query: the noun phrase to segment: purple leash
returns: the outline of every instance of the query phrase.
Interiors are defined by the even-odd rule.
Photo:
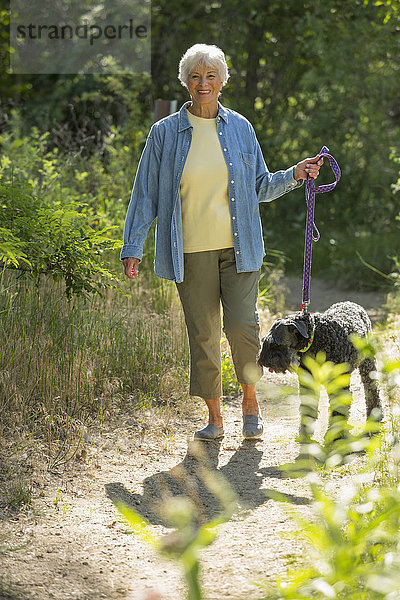
[[[307,206],[306,229],[305,240],[304,263],[303,288],[301,312],[308,312],[308,306],[310,302],[311,259],[312,255],[312,241],[317,242],[320,237],[319,232],[315,225],[314,220],[315,194],[327,192],[333,190],[341,177],[341,172],[337,162],[329,153],[329,148],[323,146],[319,154],[319,158],[328,158],[336,180],[332,183],[315,187],[315,180],[307,175],[306,186],[306,200]]]

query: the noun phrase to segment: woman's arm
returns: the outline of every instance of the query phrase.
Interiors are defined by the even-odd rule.
[[[140,260],[143,254],[143,246],[149,230],[152,223],[157,216],[158,200],[158,188],[160,161],[161,151],[156,142],[153,125],[151,129],[141,156],[136,174],[125,222],[123,244],[120,257],[122,259],[130,257],[135,257]]]

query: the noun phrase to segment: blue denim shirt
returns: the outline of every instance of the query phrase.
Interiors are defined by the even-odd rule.
[[[124,240],[120,258],[133,257],[142,258],[144,243],[152,222],[157,218],[155,249],[155,275],[181,283],[184,278],[184,261],[180,185],[182,174],[191,143],[193,128],[188,119],[186,110],[191,102],[186,102],[179,111],[153,124],[150,131],[138,166],[124,228]],[[217,132],[228,169],[229,184],[228,189],[231,221],[237,272],[255,271],[260,268],[265,254],[259,210],[259,202],[269,202],[303,184],[293,179],[293,167],[273,173],[268,172],[254,129],[248,120],[238,113],[219,104],[217,119]]]

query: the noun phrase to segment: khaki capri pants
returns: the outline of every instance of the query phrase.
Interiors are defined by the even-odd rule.
[[[230,345],[236,376],[239,383],[248,385],[256,383],[262,377],[262,368],[257,365],[256,357],[260,348],[258,315],[256,303],[258,294],[258,283],[261,271],[237,273],[233,247],[225,249],[184,254],[184,282],[176,284],[184,312],[189,339],[190,355],[190,395],[208,399],[219,398],[222,394],[221,341],[221,319],[220,304],[223,309],[223,329]]]

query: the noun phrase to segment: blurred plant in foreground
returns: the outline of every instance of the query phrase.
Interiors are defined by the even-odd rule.
[[[285,580],[279,579],[274,587],[269,587],[264,600],[296,600],[300,599],[325,600],[329,599],[364,600],[396,600],[400,598],[400,445],[397,435],[387,431],[375,436],[380,424],[372,420],[358,436],[352,435],[348,427],[342,439],[326,436],[324,446],[315,443],[318,451],[312,449],[312,443],[306,447],[312,457],[320,459],[313,462],[315,471],[307,475],[310,485],[313,501],[312,507],[316,518],[311,521],[297,518],[302,536],[310,549],[307,563],[312,566],[292,571]],[[336,495],[327,492],[323,479],[319,478],[315,463],[325,468],[346,463],[362,450],[366,454],[365,464],[352,479],[351,484],[342,486]],[[385,388],[392,415],[394,433],[398,429],[400,412],[395,410],[396,395],[395,391],[400,375],[400,359],[384,358],[380,370],[380,386]],[[340,368],[337,378],[333,377],[334,369],[326,363],[321,363],[318,369],[317,362],[307,364],[313,376],[309,381],[309,390],[318,391],[317,383],[328,386],[340,380]],[[353,339],[357,349],[365,356],[373,356],[379,345],[377,340],[373,338],[369,341]],[[310,462],[301,464],[310,472]],[[339,384],[336,391],[339,399],[341,391]],[[347,383],[343,377],[342,382],[346,389]],[[289,501],[283,495],[280,500]],[[321,469],[319,474],[326,475]]]
[[[222,380],[223,395],[227,396],[231,394],[237,394],[241,389],[241,387],[237,380],[235,372],[230,355],[226,352],[222,351],[221,354]]]
[[[303,476],[305,472],[312,470],[317,466],[331,469],[348,462],[353,459],[356,454],[365,453],[372,455],[381,442],[380,435],[382,414],[380,409],[374,408],[363,427],[353,432],[348,420],[351,404],[353,399],[350,390],[350,376],[347,363],[337,364],[325,360],[324,352],[319,352],[316,357],[306,356],[304,360],[305,367],[296,369],[300,386],[300,430],[298,438],[300,445],[300,453],[295,463],[290,463],[283,466],[283,471],[289,476]],[[320,397],[323,388],[329,396],[328,425],[322,444],[313,439],[318,416]],[[375,349],[371,342],[355,337],[352,341],[364,358],[375,356]],[[294,395],[297,397],[297,389]]]
[[[352,433],[343,415],[344,422],[337,421],[333,433],[328,430],[321,445],[311,439],[301,445],[300,460],[285,467],[286,476],[306,476],[310,485],[313,515],[309,520],[290,511],[299,525],[300,533],[308,548],[304,567],[289,571],[285,579],[279,578],[273,586],[259,585],[266,593],[263,600],[400,600],[400,443],[397,435],[389,432],[373,419],[357,434]],[[162,555],[179,560],[182,564],[188,588],[188,600],[199,600],[204,597],[199,582],[199,551],[213,542],[216,536],[216,526],[230,519],[236,507],[235,495],[219,474],[208,470],[203,466],[198,470],[206,486],[218,499],[223,509],[220,516],[198,527],[197,503],[183,496],[168,497],[161,503],[160,514],[174,528],[173,532],[161,538],[154,536],[148,522],[126,505],[116,505],[138,535]],[[307,362],[308,371],[299,374],[301,382],[307,390],[304,394],[311,406],[311,399],[317,404],[321,386],[325,387],[335,402],[341,400],[348,404],[348,379],[344,366],[327,363],[320,356]],[[395,403],[400,371],[400,360],[383,358],[379,374],[380,386],[386,390],[388,403]],[[328,492],[326,483],[330,470],[348,462],[356,456],[362,457],[356,466],[350,484],[336,486],[338,492]],[[373,339],[367,342],[355,341],[358,349],[365,356],[376,351],[378,343]],[[271,490],[266,495],[272,500],[292,503],[290,496]],[[399,428],[400,412],[392,406],[393,432]],[[344,427],[338,437],[339,425]],[[340,478],[341,473],[336,471],[335,476]],[[314,433],[310,426],[308,433]]]

